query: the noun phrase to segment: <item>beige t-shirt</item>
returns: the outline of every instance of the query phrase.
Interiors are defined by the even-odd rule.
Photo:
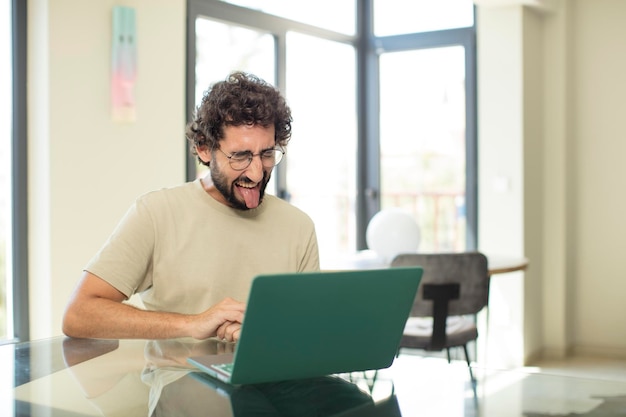
[[[145,194],[137,199],[103,247],[90,261],[85,269],[108,282],[128,297],[139,292],[147,309],[191,314],[201,312],[228,296],[246,303],[252,279],[258,274],[313,271],[319,270],[318,246],[313,222],[304,212],[276,197],[266,194],[262,203],[255,209],[244,211],[230,208],[216,201],[205,192],[200,181],[196,180],[179,186]]]

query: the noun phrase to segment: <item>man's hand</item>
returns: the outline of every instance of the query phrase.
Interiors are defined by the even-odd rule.
[[[225,299],[195,317],[191,324],[192,328],[190,330],[191,336],[197,339],[204,339],[210,337],[215,337],[230,342],[237,341],[240,334],[241,324],[243,321],[245,309],[245,304],[230,298]]]
[[[218,338],[224,341],[231,342],[235,342],[239,340],[241,329],[241,323],[226,322],[218,328],[217,333]]]

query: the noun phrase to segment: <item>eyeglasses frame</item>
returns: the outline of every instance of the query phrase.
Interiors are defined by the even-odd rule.
[[[225,152],[218,146],[214,148],[220,151],[229,161],[229,165],[233,170],[238,171],[243,171],[248,168],[251,164],[255,156],[259,156],[261,160],[263,167],[268,168],[272,168],[278,165],[282,161],[285,154],[285,150],[280,147],[275,147],[266,149],[258,153],[254,154],[249,151],[242,151],[241,153],[248,153],[248,163],[242,168],[236,168],[232,166],[233,162],[232,158],[234,157],[236,152],[229,155]],[[276,152],[280,152],[282,155],[279,161],[271,166],[266,166],[262,157],[263,153],[270,150]]]

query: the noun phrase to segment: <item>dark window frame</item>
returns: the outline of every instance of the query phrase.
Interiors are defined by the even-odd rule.
[[[14,334],[8,336],[20,341],[30,341],[29,302],[28,240],[27,179],[27,38],[27,1],[12,0],[12,103],[13,107],[12,122],[12,138],[11,207],[13,219],[12,226],[12,259],[13,267],[10,278],[13,286],[13,316]]]
[[[419,33],[381,37],[374,38],[371,55],[376,53],[377,58],[383,53],[452,46],[462,46],[465,50],[465,68],[466,72],[465,83],[466,130],[465,135],[466,151],[466,182],[465,193],[466,215],[466,250],[476,250],[477,246],[478,208],[478,159],[477,136],[477,93],[476,34],[475,25],[471,27]],[[366,195],[379,196],[380,183],[377,188],[373,187]],[[381,207],[378,205],[373,213],[368,213],[370,219]],[[365,231],[367,224],[361,225]],[[376,144],[380,138],[376,137]],[[378,85],[371,87],[377,89]],[[378,78],[374,81],[378,83]],[[379,205],[380,200],[376,200]]]

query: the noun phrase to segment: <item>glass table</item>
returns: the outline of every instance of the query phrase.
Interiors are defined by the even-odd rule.
[[[198,341],[183,339],[155,341],[147,340],[95,340],[58,337],[46,340],[0,346],[0,409],[3,416],[197,416],[387,416],[531,416],[626,416],[626,382],[577,378],[507,370],[489,370],[478,367],[473,368],[478,381],[475,387],[470,382],[466,364],[460,361],[449,364],[443,359],[406,354],[400,355],[391,367],[386,369],[302,380],[234,387],[223,384],[189,367],[186,362],[187,356],[231,352],[234,346],[214,340]]]

